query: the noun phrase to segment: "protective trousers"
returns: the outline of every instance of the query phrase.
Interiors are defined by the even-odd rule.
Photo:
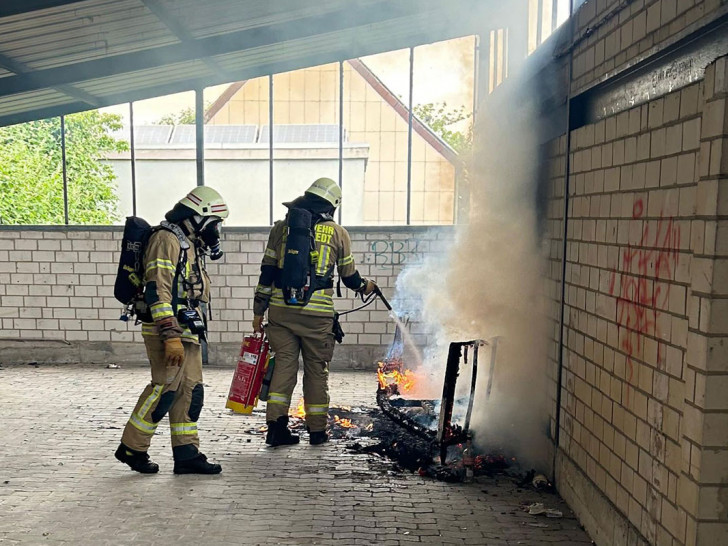
[[[269,321],[266,331],[272,349],[275,353],[275,366],[271,384],[266,416],[268,422],[275,421],[280,417],[288,415],[292,394],[296,384],[299,365],[299,353],[303,356],[304,367],[303,382],[303,391],[307,425],[312,432],[322,431],[326,429],[329,403],[328,388],[328,368],[333,355],[334,341],[332,330],[333,318],[305,315],[295,311],[289,311],[284,308],[270,308],[269,313]]]
[[[151,367],[152,382],[144,389],[124,430],[121,441],[131,449],[144,452],[148,450],[153,435],[162,418],[169,412],[171,437],[174,459],[180,461],[194,458],[198,453],[199,440],[197,429],[197,423],[204,401],[204,388],[202,382],[202,361],[200,345],[184,342],[185,356],[180,367],[166,367],[163,343],[158,336],[146,336],[144,340]]]

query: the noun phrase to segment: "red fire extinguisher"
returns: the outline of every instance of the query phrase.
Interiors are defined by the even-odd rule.
[[[226,407],[238,413],[251,414],[257,403],[265,377],[270,377],[273,367],[273,355],[270,351],[267,338],[262,334],[253,334],[244,338],[235,373],[233,377],[226,405]],[[266,395],[263,399],[267,399]]]

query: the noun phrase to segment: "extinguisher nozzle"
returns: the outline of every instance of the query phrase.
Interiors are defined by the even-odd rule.
[[[393,310],[390,304],[386,298],[384,296],[381,291],[377,286],[375,289],[376,296],[377,295],[388,310],[391,311]]]

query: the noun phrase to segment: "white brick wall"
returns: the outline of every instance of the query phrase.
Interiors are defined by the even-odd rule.
[[[77,344],[81,342],[141,342],[140,327],[120,322],[121,305],[112,297],[122,230],[117,227],[17,227],[1,226],[0,234],[0,340],[63,340]],[[253,318],[252,298],[267,237],[267,229],[226,228],[222,247],[226,254],[220,262],[209,262],[208,267],[212,280],[212,321],[209,326],[211,347],[220,342],[239,344],[243,332],[248,332]],[[403,267],[420,262],[426,253],[442,251],[453,233],[453,228],[396,227],[392,228],[350,228],[354,254],[360,273],[375,280],[390,299],[396,278]],[[381,302],[352,315],[343,320],[346,333],[344,346],[369,346],[373,355],[391,342],[393,327]],[[351,309],[356,302],[342,285],[346,297],[337,301],[337,310]]]

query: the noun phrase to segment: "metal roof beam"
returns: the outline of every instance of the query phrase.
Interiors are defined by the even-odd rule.
[[[193,44],[196,40],[192,34],[169,13],[159,0],[141,0],[146,7],[183,43],[188,45]],[[204,58],[203,61],[214,73],[225,78],[229,77],[219,64],[215,60],[208,58]]]
[[[4,17],[32,12],[38,10],[47,9],[70,4],[77,3],[84,0],[3,0],[0,4],[0,17]]]
[[[83,102],[92,107],[97,107],[101,104],[98,98],[84,91],[67,84],[60,84],[52,87],[70,97]],[[0,53],[0,67],[15,74],[32,76],[32,70],[23,63],[16,61],[9,57]]]
[[[387,41],[378,42],[368,47],[358,44],[353,52],[351,43],[340,42],[337,47],[329,49],[325,52],[308,56],[304,59],[300,59],[270,62],[230,73],[234,81],[238,81],[310,67],[373,54],[383,51],[391,51],[414,45],[421,45],[437,40],[452,39],[463,35],[447,25],[451,32],[433,36],[427,29],[420,29],[407,37],[393,36]],[[155,85],[132,91],[125,91],[110,95],[104,95],[101,99],[101,106],[108,106],[197,89],[231,81],[220,78],[200,77]],[[0,127],[28,121],[72,113],[89,109],[84,103],[70,103],[65,105],[36,109],[0,116]]]
[[[125,54],[110,56],[98,59],[1,78],[0,96],[4,96],[111,76],[224,54],[272,45],[290,40],[314,37],[321,34],[380,23],[395,18],[408,16],[438,3],[409,0],[394,2],[382,1],[382,5],[377,7],[355,3],[348,7],[323,15],[309,16],[292,22],[278,23],[207,38]]]

